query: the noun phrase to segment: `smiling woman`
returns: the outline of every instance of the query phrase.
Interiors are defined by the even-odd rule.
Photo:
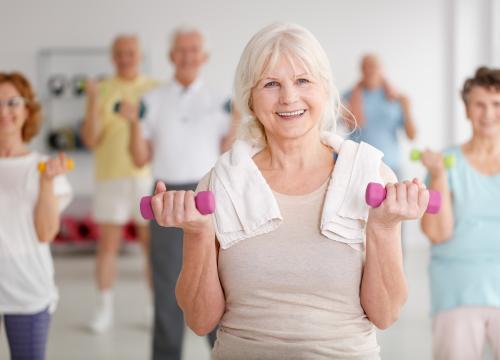
[[[319,113],[321,121],[320,130],[336,130],[335,120],[340,106],[339,94],[337,89],[334,85],[329,60],[316,38],[308,32],[289,34],[279,39],[279,46],[270,40],[277,35],[279,29],[266,28],[266,31],[262,31],[255,35],[251,42],[253,47],[247,46],[242,55],[237,70],[238,75],[235,79],[235,106],[242,114],[242,137],[258,143],[265,143],[264,132],[264,127],[257,119],[256,114],[252,108],[257,96],[264,98],[273,93],[278,100],[290,101],[287,96],[295,97],[299,96],[298,90],[300,90],[300,96],[306,96],[310,99],[314,95],[321,97],[317,100],[324,108],[316,109]],[[279,111],[302,110],[307,109],[285,109],[282,104]],[[260,91],[264,88],[274,90]],[[306,42],[308,46],[300,46]],[[280,79],[286,81],[280,84]],[[290,86],[293,82],[294,86]]]
[[[36,100],[35,95],[30,85],[24,77],[18,73],[2,73],[0,76],[0,82],[3,86],[2,88],[7,98],[10,94],[10,97],[6,104],[12,115],[14,117],[18,120],[18,126],[22,126],[22,135],[23,141],[27,142],[38,133],[41,123],[41,106]]]
[[[184,231],[183,263],[176,290],[177,301],[184,313],[187,324],[198,334],[206,334],[219,324],[213,355],[215,359],[379,359],[379,353],[374,326],[385,329],[396,320],[407,295],[406,282],[403,270],[400,237],[401,220],[421,218],[428,201],[428,191],[417,181],[394,185],[395,175],[381,160],[382,153],[369,145],[345,141],[335,134],[335,118],[339,104],[327,56],[318,41],[307,29],[293,24],[273,24],[261,30],[250,40],[242,54],[235,76],[235,104],[242,117],[243,133],[230,151],[221,156],[214,168],[198,185],[198,190],[210,190],[215,194],[217,205],[212,219],[196,211],[193,192],[158,190],[152,200],[155,219],[163,227],[181,227]],[[364,202],[364,188],[369,181],[387,182],[387,198],[379,208],[369,210]],[[338,161],[334,160],[333,152],[339,153]]]
[[[445,156],[453,155],[456,159],[455,165],[449,169],[445,168],[442,154],[426,151],[422,155],[422,163],[428,168],[430,185],[441,192],[443,201],[442,211],[436,216],[423,216],[421,227],[433,244],[430,267],[431,301],[433,320],[433,347],[435,359],[480,359],[486,339],[490,342],[496,359],[500,359],[500,266],[498,261],[500,253],[500,214],[499,210],[500,196],[500,69],[481,67],[463,84],[462,95],[467,117],[472,127],[472,137],[464,144],[452,146],[445,151]]]
[[[34,93],[27,79],[19,73],[0,73],[0,265],[0,313],[4,320],[12,359],[26,358],[43,360],[51,315],[55,308],[58,296],[54,281],[54,272],[51,255],[48,245],[54,238],[59,228],[59,213],[68,203],[71,197],[71,189],[64,175],[66,159],[63,154],[54,159],[30,151],[27,144],[38,131],[40,123],[40,105],[36,102]],[[43,171],[38,171],[38,165],[42,161]]]

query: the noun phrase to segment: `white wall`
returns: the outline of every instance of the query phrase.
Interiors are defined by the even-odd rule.
[[[292,21],[308,27],[320,40],[330,57],[338,87],[343,91],[357,79],[359,58],[366,50],[380,54],[390,80],[410,96],[419,130],[416,146],[441,148],[451,140],[447,120],[450,116],[449,97],[450,1],[421,0],[331,1],[254,0],[250,1],[213,0],[209,1],[184,0],[180,2],[147,0],[143,1],[123,0],[119,1],[97,0],[78,1],[62,0],[36,1],[18,0],[2,5],[0,69],[7,70],[17,69],[26,73],[32,80],[36,80],[36,53],[40,48],[55,47],[105,47],[118,32],[137,32],[151,57],[152,75],[167,80],[173,72],[165,60],[167,36],[175,26],[186,23],[198,26],[208,34],[212,59],[205,69],[205,78],[220,91],[230,94],[233,74],[240,54],[249,37],[261,27],[274,21]],[[85,164],[71,176],[80,192],[88,193],[92,190],[90,166]],[[407,166],[407,176],[423,176],[423,170],[418,164]],[[405,157],[410,145],[405,145]]]
[[[453,47],[452,52],[453,64],[452,68],[453,78],[452,90],[454,94],[458,94],[466,78],[472,76],[477,68],[482,65],[491,66],[500,66],[500,0],[454,0],[452,12],[455,19],[453,26]],[[457,95],[453,100],[453,143],[462,143],[471,137],[471,129],[470,124],[465,115],[463,103]]]

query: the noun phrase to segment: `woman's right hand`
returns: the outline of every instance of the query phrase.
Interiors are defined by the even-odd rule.
[[[442,154],[438,152],[434,152],[430,150],[426,149],[426,150],[422,152],[421,158],[421,162],[427,169],[431,175],[431,176],[436,178],[440,177],[446,173],[444,158]]]
[[[195,193],[192,191],[167,191],[166,186],[163,182],[158,181],[155,189],[155,193],[151,200],[151,204],[156,221],[160,226],[169,227],[178,227],[183,229],[185,233],[194,234],[201,234],[207,231],[211,231],[213,227],[211,217],[207,215],[203,215],[197,210],[195,200]]]

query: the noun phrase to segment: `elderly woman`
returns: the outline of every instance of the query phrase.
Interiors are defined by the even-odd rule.
[[[12,359],[44,359],[51,314],[54,310],[59,296],[54,281],[54,271],[49,246],[59,230],[59,215],[62,208],[67,205],[71,197],[71,189],[64,175],[66,168],[64,154],[52,159],[28,149],[28,142],[38,133],[40,126],[40,106],[28,81],[21,73],[0,73],[0,280],[0,321],[3,316]],[[44,162],[43,172],[39,171],[39,162]]]
[[[214,216],[203,216],[196,210],[193,192],[167,191],[164,184],[158,182],[151,206],[160,225],[181,227],[184,231],[183,263],[176,290],[178,302],[184,313],[188,326],[198,334],[206,334],[220,322],[218,338],[213,350],[214,359],[379,359],[379,354],[374,325],[384,330],[395,321],[408,294],[402,262],[400,228],[402,220],[420,218],[428,202],[428,191],[418,181],[395,184],[395,175],[381,160],[382,154],[370,145],[344,141],[334,134],[335,111],[334,103],[338,101],[338,91],[334,88],[328,58],[316,38],[307,30],[297,25],[275,24],[262,29],[250,40],[241,57],[235,77],[235,103],[242,116],[243,135],[230,151],[222,156],[213,169],[199,184],[198,190],[209,189],[214,192],[217,204]],[[387,183],[387,198],[379,208],[369,210],[364,203],[364,190],[368,181]]]
[[[466,80],[462,92],[467,116],[472,126],[472,138],[463,144],[452,147],[444,153],[455,155],[456,165],[446,172],[443,161],[443,155],[429,151],[423,154],[422,161],[429,171],[429,182],[432,187],[441,191],[443,198],[441,213],[436,216],[423,216],[422,228],[433,244],[430,268],[430,277],[432,300],[434,355],[435,359],[481,359],[485,340],[489,339],[494,351],[496,359],[500,359],[500,84],[500,69],[483,68],[478,69],[473,77]]]

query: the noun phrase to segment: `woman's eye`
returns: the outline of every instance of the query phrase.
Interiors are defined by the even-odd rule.
[[[301,78],[297,80],[297,83],[300,85],[304,85],[309,83],[311,82],[307,79]]]
[[[271,82],[268,82],[263,86],[267,88],[268,87],[273,87],[278,85],[278,82],[274,81],[269,81]]]

